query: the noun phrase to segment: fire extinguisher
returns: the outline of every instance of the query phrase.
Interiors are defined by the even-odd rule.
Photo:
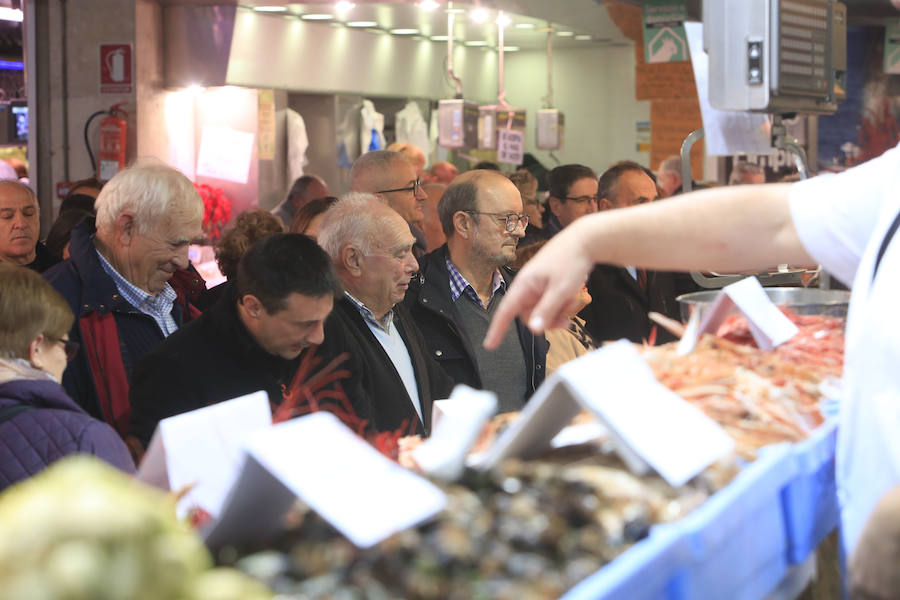
[[[99,122],[99,142],[96,166],[97,178],[106,182],[125,166],[126,158],[127,113],[121,108],[124,102],[113,105],[106,111],[99,111],[90,116],[85,126],[85,141],[92,164],[94,161],[87,135],[89,125],[93,118],[102,114],[108,115]]]

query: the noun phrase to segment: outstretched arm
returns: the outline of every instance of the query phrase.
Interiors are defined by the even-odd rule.
[[[535,333],[563,322],[568,304],[583,283],[594,263],[600,262],[624,266],[629,265],[659,270],[706,270],[734,272],[760,268],[782,263],[815,264],[802,245],[791,218],[789,206],[789,183],[707,189],[668,200],[628,208],[607,211],[579,219],[553,238],[518,274],[496,313],[484,341],[486,349],[496,348],[513,318],[521,317]]]

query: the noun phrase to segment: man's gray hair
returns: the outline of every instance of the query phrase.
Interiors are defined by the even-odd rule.
[[[332,207],[327,210],[319,226],[317,240],[334,261],[338,262],[342,248],[349,244],[355,245],[366,255],[371,254],[378,245],[379,233],[387,230],[391,222],[400,216],[374,194],[359,192],[350,192],[339,199]]]
[[[203,201],[190,180],[179,171],[162,163],[146,163],[132,166],[118,173],[106,183],[95,201],[97,229],[111,228],[123,212],[128,210],[134,213],[138,233],[143,233],[173,217],[182,222],[202,219],[204,211]]]
[[[729,185],[737,185],[742,183],[743,176],[746,174],[752,174],[754,175],[766,173],[760,165],[742,160],[735,162],[729,177]]]
[[[362,155],[354,162],[350,172],[351,188],[354,192],[376,193],[385,188],[385,182],[389,181],[391,171],[395,164],[401,163],[412,164],[402,153],[385,150],[375,150]]]
[[[28,196],[32,202],[37,203],[37,198],[35,192],[27,185],[17,180],[11,179],[0,180],[0,187],[11,187],[20,190]]]
[[[681,157],[677,155],[672,155],[663,160],[660,164],[659,170],[659,174],[670,172],[675,173],[680,179],[682,176],[682,165],[683,165]]]

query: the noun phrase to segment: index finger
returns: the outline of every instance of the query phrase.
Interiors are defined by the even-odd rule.
[[[524,292],[524,288],[514,280],[508,293],[504,295],[492,319],[483,342],[484,349],[495,350],[501,343],[510,325],[515,317],[521,315],[527,320],[536,301],[529,301],[528,296]]]

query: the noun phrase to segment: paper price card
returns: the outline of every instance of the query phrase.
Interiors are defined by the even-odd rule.
[[[742,313],[747,320],[752,335],[758,347],[764,350],[770,350],[794,337],[800,331],[770,300],[764,289],[755,277],[749,277],[724,287],[704,317],[696,327],[689,326],[679,345],[679,353],[686,354],[693,350],[700,336],[705,333],[715,334],[735,307]]]
[[[497,158],[499,162],[518,165],[522,163],[524,154],[524,133],[518,130],[506,129],[500,129],[498,132],[498,151]]]
[[[181,517],[194,507],[200,507],[214,517],[218,516],[228,493],[239,474],[243,460],[243,443],[251,433],[271,427],[271,411],[267,392],[262,391],[164,419],[159,424],[152,438],[138,473],[138,479],[156,486],[177,491],[191,487],[178,503],[178,512]]]
[[[431,483],[383,456],[329,413],[319,412],[283,423],[254,436],[248,445],[248,454],[264,468],[358,547],[366,549],[395,533],[416,525],[437,514],[446,505],[446,495]]]

